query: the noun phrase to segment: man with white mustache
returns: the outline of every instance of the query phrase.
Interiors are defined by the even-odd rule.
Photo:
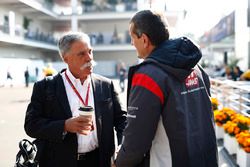
[[[63,36],[58,42],[59,52],[61,57],[68,67],[60,72],[59,74],[53,77],[48,77],[35,83],[34,86],[30,104],[27,108],[24,127],[27,134],[32,137],[37,139],[39,167],[49,167],[53,166],[57,167],[111,167],[111,158],[115,151],[114,136],[114,128],[116,131],[116,136],[119,145],[121,143],[123,130],[126,124],[126,114],[125,107],[122,107],[117,93],[111,80],[93,73],[94,60],[93,59],[93,50],[90,44],[90,40],[87,34],[71,32]],[[93,120],[79,115],[79,107],[90,106],[94,109]]]

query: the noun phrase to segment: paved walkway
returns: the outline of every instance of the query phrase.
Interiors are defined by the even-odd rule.
[[[1,104],[0,111],[0,135],[1,133],[0,142],[0,151],[1,149],[0,158],[0,167],[13,167],[14,165],[15,160],[15,156],[18,150],[18,142],[23,138],[28,138],[25,133],[23,127],[26,108],[30,98],[31,92],[31,88],[18,87],[8,88],[10,87],[4,87],[0,88],[0,100]]]
[[[0,111],[0,135],[1,133],[0,142],[0,148],[1,152],[0,155],[0,167],[13,167],[15,160],[15,156],[18,150],[18,143],[21,139],[26,138],[30,139],[25,133],[23,127],[24,122],[24,118],[27,106],[29,102],[32,91],[32,86],[25,88],[24,86],[12,87],[13,88],[7,87],[0,87],[0,100],[1,104]],[[220,167],[236,167],[230,163],[227,159],[227,155],[223,153],[223,148],[219,146],[220,155],[219,153],[220,163]],[[121,93],[120,95],[123,102],[125,105],[126,97],[126,93]],[[115,85],[119,90],[118,80],[114,80]]]

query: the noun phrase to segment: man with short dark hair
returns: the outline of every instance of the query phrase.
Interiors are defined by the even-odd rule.
[[[131,20],[129,30],[131,38],[131,44],[135,46],[139,58],[145,59],[138,65],[133,66],[129,69],[128,80],[128,123],[124,133],[124,140],[116,160],[116,167],[217,167],[217,148],[215,134],[213,124],[213,116],[209,94],[210,83],[208,76],[197,63],[200,59],[202,55],[198,47],[191,42],[188,38],[184,37],[176,39],[169,39],[168,27],[165,19],[163,15],[155,13],[149,10],[144,10],[135,14]]]
[[[126,113],[120,103],[117,92],[114,87],[113,82],[109,79],[93,73],[93,50],[91,46],[89,37],[83,33],[68,33],[61,38],[58,43],[60,55],[68,67],[55,76],[51,76],[35,83],[30,103],[27,109],[25,121],[25,131],[29,136],[37,139],[39,155],[39,167],[111,167],[111,158],[115,150],[114,133],[115,128],[119,145],[121,143],[122,135],[126,122]],[[88,117],[80,116],[79,106],[90,106],[94,109],[93,120]]]

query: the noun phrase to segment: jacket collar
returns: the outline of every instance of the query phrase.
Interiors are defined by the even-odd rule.
[[[67,96],[63,80],[61,75],[60,73],[56,75],[54,79],[55,79],[55,85],[56,83],[55,87],[56,95],[65,112],[66,113],[68,118],[71,117],[72,117],[72,115],[69,104],[67,97]]]

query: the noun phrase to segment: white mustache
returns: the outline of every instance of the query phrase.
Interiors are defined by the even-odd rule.
[[[88,67],[92,67],[96,65],[97,63],[96,62],[92,60],[93,61],[88,62],[84,64],[80,67],[80,70],[83,70]]]

